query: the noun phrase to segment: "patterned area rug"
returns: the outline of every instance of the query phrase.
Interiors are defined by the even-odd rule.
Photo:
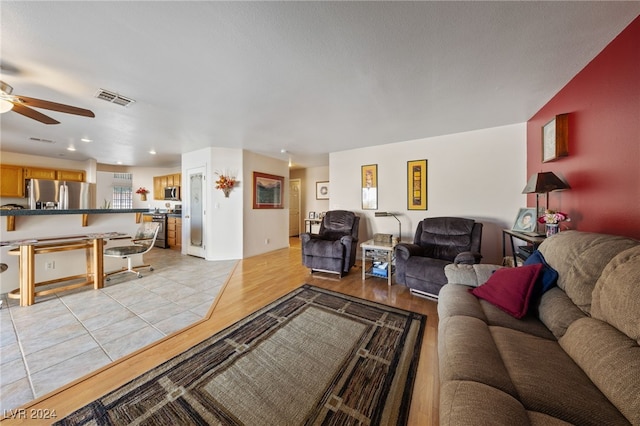
[[[73,413],[55,424],[126,425],[130,424],[153,425],[165,424],[260,425],[402,425],[406,424],[426,316],[393,308],[311,286],[305,285],[181,354]]]

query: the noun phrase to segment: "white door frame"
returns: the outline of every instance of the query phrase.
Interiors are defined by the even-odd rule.
[[[186,254],[192,255],[197,257],[206,258],[206,248],[205,244],[206,238],[206,191],[204,190],[206,182],[206,167],[202,166],[187,170],[186,182],[186,190],[183,198],[186,203],[183,209],[185,211],[184,216],[185,221],[183,229],[187,231],[183,231],[183,246],[186,246]],[[202,219],[201,224],[202,241],[200,246],[192,246],[191,241],[192,211],[191,213],[192,200],[191,185],[191,180],[193,175],[202,175],[202,192],[200,195],[200,203],[202,211],[200,213]]]

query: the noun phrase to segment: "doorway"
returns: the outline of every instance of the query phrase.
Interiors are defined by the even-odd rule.
[[[205,174],[205,170],[203,166],[195,169],[188,170],[187,184],[188,188],[186,212],[185,216],[188,233],[186,240],[187,242],[187,254],[198,257],[205,258],[205,216],[205,202],[204,198],[205,194],[204,188]]]
[[[301,223],[300,211],[301,209],[301,179],[290,179],[289,184],[289,237],[300,235]]]

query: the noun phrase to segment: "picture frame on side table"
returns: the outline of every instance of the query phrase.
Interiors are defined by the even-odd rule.
[[[318,200],[329,199],[330,197],[330,190],[329,181],[319,181],[321,182],[316,182],[316,199]]]
[[[407,210],[428,210],[427,195],[427,159],[421,160],[407,161]]]
[[[365,165],[361,166],[361,176],[362,198],[362,210],[377,210],[378,206],[377,193],[377,164],[373,164],[371,165]]]
[[[283,201],[284,181],[284,177],[253,171],[253,209],[280,209],[284,208]]]
[[[542,127],[542,162],[548,162],[553,161],[562,157],[568,156],[568,114],[561,114],[556,116]]]
[[[523,233],[531,232],[535,232],[537,223],[536,210],[535,208],[520,208],[512,228],[512,231],[525,232]]]

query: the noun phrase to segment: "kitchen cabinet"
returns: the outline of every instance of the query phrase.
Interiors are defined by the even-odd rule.
[[[169,216],[167,222],[167,241],[169,248],[173,249],[180,250],[182,245],[182,222],[181,218],[177,217],[173,217]]]
[[[77,182],[85,182],[85,172],[81,170],[56,170],[56,179],[65,181],[70,182],[70,181]]]
[[[164,188],[166,187],[181,186],[181,173],[176,173],[174,174],[159,176],[155,176],[153,179],[153,189],[154,187],[153,196],[154,200],[164,200]]]
[[[25,167],[24,170],[24,179],[39,179],[56,180],[56,170],[52,169],[41,168],[31,167]]]
[[[4,165],[0,165],[0,196],[5,197],[17,197],[21,198],[25,196],[24,171],[22,166]]]
[[[85,182],[85,171],[81,170],[61,170],[44,168],[34,167],[24,167],[24,179],[35,179],[60,180],[70,182]]]

